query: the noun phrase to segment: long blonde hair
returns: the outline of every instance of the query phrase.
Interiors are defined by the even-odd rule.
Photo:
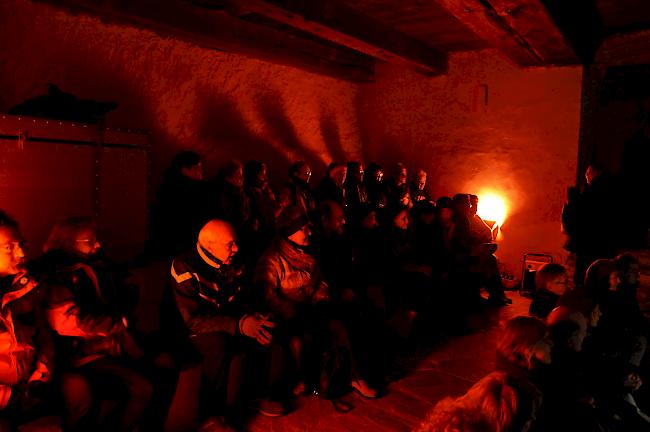
[[[531,369],[531,360],[534,354],[534,348],[547,335],[547,327],[544,321],[536,317],[524,315],[511,318],[507,321],[504,326],[502,335],[497,345],[497,354],[502,359],[514,365],[527,369]]]
[[[533,416],[533,406],[530,413],[518,413],[520,406],[520,396],[508,375],[502,372],[493,372],[482,379],[469,389],[466,394],[456,399],[446,398],[440,401],[430,413],[416,432],[508,432],[513,425],[515,418],[523,417],[527,421]]]

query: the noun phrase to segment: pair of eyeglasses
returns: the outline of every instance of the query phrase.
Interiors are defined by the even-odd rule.
[[[98,243],[98,240],[96,239],[76,239],[76,242],[91,244],[93,245]]]
[[[24,248],[26,242],[20,241],[16,242],[8,242],[4,244],[0,245],[0,250],[4,251],[8,253],[12,253],[14,251],[18,248]]]

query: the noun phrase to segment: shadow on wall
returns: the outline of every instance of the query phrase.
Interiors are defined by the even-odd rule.
[[[264,158],[274,159],[279,156],[275,154],[263,154],[272,148],[265,139],[255,134],[246,127],[245,120],[237,109],[236,103],[228,97],[222,94],[205,92],[199,92],[196,108],[198,115],[196,122],[197,132],[195,149],[204,156],[206,174],[210,176],[215,173],[222,164],[231,159],[253,157],[264,160]],[[251,153],[250,148],[256,149]]]
[[[269,167],[270,173],[273,179],[278,178],[285,179],[287,170],[290,164],[298,160],[304,160],[308,162],[312,170],[317,170],[319,172],[325,168],[325,163],[314,150],[309,148],[302,143],[297,135],[294,123],[287,114],[286,109],[282,101],[282,96],[276,91],[268,91],[256,101],[256,106],[263,124],[263,128],[275,145],[276,148],[281,152],[285,163]]]
[[[341,162],[346,162],[348,158],[345,150],[341,141],[340,130],[335,118],[331,113],[322,112],[320,118],[320,128],[325,146],[334,161]]]
[[[233,99],[223,94],[203,92],[199,96],[196,109],[198,111],[196,145],[192,147],[204,156],[206,163],[206,173],[209,177],[226,161],[234,158],[246,162],[251,159],[259,160],[268,164],[272,180],[284,181],[289,165],[298,159],[306,160],[314,170],[324,171],[325,165],[316,152],[301,143],[296,133],[294,125],[284,110],[281,97],[273,91],[253,103],[260,120],[259,129],[263,135],[251,128],[241,111],[242,107]]]

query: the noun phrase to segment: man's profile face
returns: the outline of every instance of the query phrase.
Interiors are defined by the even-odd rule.
[[[267,169],[266,164],[262,164],[260,171],[257,176],[256,180],[256,184],[257,186],[262,187],[268,184],[268,182]]]
[[[182,173],[187,177],[194,180],[202,180],[203,178],[203,167],[201,162],[199,162],[199,163],[191,167],[182,168]]]
[[[591,185],[594,179],[600,174],[599,170],[594,167],[595,166],[589,165],[585,173],[585,177],[587,184],[587,185]]]
[[[226,179],[230,184],[238,188],[242,188],[244,183],[243,171],[241,167],[239,167]]]
[[[478,206],[478,197],[476,196],[471,196],[470,199],[470,215],[475,215],[477,214]]]
[[[97,238],[95,230],[91,229],[83,229],[76,234],[74,247],[76,252],[83,256],[92,256],[96,255],[99,250],[101,246]]]
[[[406,183],[407,179],[407,172],[406,168],[401,168],[398,173],[396,180],[397,185],[402,185]]]
[[[364,169],[363,165],[360,165],[358,171],[355,172],[355,175],[357,183],[362,183],[364,178]]]
[[[308,165],[304,164],[298,170],[296,174],[296,177],[301,180],[305,183],[309,183],[312,173],[310,168]]]
[[[0,277],[18,274],[23,270],[25,262],[25,255],[22,247],[23,241],[22,237],[17,229],[6,227],[0,227]]]
[[[421,173],[418,175],[417,182],[417,186],[419,190],[424,190],[424,189],[426,185],[427,178],[427,174],[423,173]]]
[[[347,175],[347,167],[341,166],[343,167],[337,167],[333,169],[331,173],[331,177],[337,186],[342,187],[345,182]]]
[[[556,277],[547,283],[546,289],[551,292],[557,295],[562,296],[566,292],[568,284],[568,278],[566,274],[564,274]]]
[[[637,390],[642,386],[643,382],[640,376],[635,372],[631,372],[624,378],[623,382],[624,386],[628,391],[633,392]]]
[[[204,232],[202,238],[199,239],[200,245],[216,258],[224,264],[227,265],[231,264],[234,257],[238,251],[235,232],[233,226],[223,223],[222,224],[211,226]]]
[[[405,211],[400,211],[393,219],[393,225],[394,227],[399,229],[404,230],[408,229],[409,224],[409,220],[408,213]]]
[[[372,211],[363,219],[361,224],[364,229],[371,230],[379,227],[379,224],[377,219],[377,215],[375,211]]]
[[[308,224],[287,238],[290,240],[290,241],[300,246],[306,247],[310,244],[309,238],[311,234],[311,230]]]

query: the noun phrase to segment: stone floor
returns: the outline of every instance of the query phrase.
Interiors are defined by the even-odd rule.
[[[313,397],[299,399],[296,410],[282,418],[271,419],[258,416],[251,423],[250,430],[254,432],[270,431],[295,432],[302,431],[319,432],[362,431],[370,432],[409,431],[418,426],[426,414],[437,401],[446,396],[457,396],[462,394],[475,382],[494,369],[496,341],[501,323],[513,316],[526,313],[530,300],[515,293],[508,293],[513,300],[513,306],[491,309],[471,318],[470,327],[475,331],[468,335],[451,338],[429,352],[414,359],[413,371],[404,378],[391,384],[384,398],[373,400],[364,400],[356,394],[345,396],[356,408],[346,414],[337,413],[329,401]],[[642,306],[650,318],[650,251],[634,252],[641,259],[642,285],[639,295]]]

